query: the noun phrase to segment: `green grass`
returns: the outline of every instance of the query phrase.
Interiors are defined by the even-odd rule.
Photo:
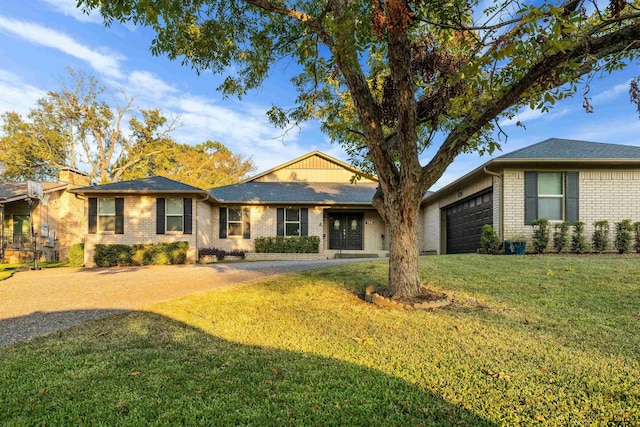
[[[358,298],[368,284],[383,285],[387,273],[385,261],[360,263],[283,276],[156,305],[145,311],[116,316],[36,340],[0,349],[0,425],[72,424],[137,425],[159,424],[242,425],[630,425],[640,424],[640,264],[637,257],[511,257],[473,256],[422,257],[421,274],[432,287],[450,293],[455,304],[434,312],[378,309]]]
[[[6,279],[10,277],[15,273],[18,268],[22,267],[26,267],[28,268],[33,267],[33,262],[28,263],[20,263],[0,264],[0,281]],[[64,266],[68,264],[67,262],[42,262],[37,264],[39,268],[54,268]]]

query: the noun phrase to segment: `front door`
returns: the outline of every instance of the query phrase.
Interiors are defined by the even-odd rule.
[[[363,213],[334,213],[329,215],[329,249],[358,250],[363,250]]]

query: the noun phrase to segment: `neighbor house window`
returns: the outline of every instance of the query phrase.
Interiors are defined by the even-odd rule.
[[[116,215],[115,198],[98,198],[98,232],[115,232],[116,224]]]
[[[287,208],[285,211],[285,236],[300,236],[300,221],[301,217],[300,213],[300,209],[294,209]]]
[[[538,217],[547,219],[553,221],[562,221],[564,217],[563,214],[564,189],[563,180],[563,173],[557,172],[552,173],[538,173]]]
[[[182,198],[166,198],[166,232],[183,232],[184,218],[183,214],[184,212],[184,202]]]
[[[535,219],[546,219],[552,221],[567,221],[574,224],[579,218],[579,172],[532,172],[526,171],[525,176],[525,224],[530,225]]]

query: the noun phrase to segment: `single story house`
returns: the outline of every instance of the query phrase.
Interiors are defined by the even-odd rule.
[[[495,158],[434,193],[427,195],[422,203],[422,233],[420,243],[422,249],[442,254],[475,252],[479,246],[481,225],[492,224],[502,241],[522,236],[530,240],[532,233],[531,221],[546,217],[551,223],[565,221],[573,223],[579,220],[585,223],[585,235],[589,238],[593,231],[593,222],[607,219],[611,225],[624,219],[640,222],[640,147],[553,138]]]
[[[27,181],[19,182],[0,183],[0,258],[10,262],[24,261],[33,258],[34,249],[38,251],[42,259],[49,261],[66,260],[71,244],[82,241],[84,224],[83,209],[83,202],[67,191],[73,187],[87,185],[89,181],[88,175],[70,168],[64,168],[59,171],[58,181],[37,183]]]
[[[86,266],[92,266],[95,244],[129,244],[187,241],[189,245],[188,261],[195,262],[199,248],[253,251],[255,238],[281,236],[318,236],[320,240],[319,259],[346,256],[386,256],[388,252],[388,231],[371,202],[377,186],[377,178],[364,176],[358,181],[351,180],[360,171],[317,150],[237,184],[205,190],[160,177],[77,188],[69,190],[84,201],[84,237]],[[520,235],[530,238],[532,232],[531,221],[544,217],[552,221],[582,221],[587,224],[586,235],[590,235],[593,221],[607,219],[612,223],[624,219],[640,220],[640,147],[636,147],[560,139],[550,139],[491,160],[440,190],[426,193],[421,209],[419,247],[421,251],[441,254],[476,252],[480,244],[480,230],[483,224],[492,224],[503,240]]]

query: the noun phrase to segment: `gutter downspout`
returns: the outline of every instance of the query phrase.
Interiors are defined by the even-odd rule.
[[[0,203],[0,260],[4,260],[4,216],[5,218],[4,211],[4,203]]]
[[[207,193],[202,199],[196,199],[195,212],[195,248],[196,254],[195,259],[195,263],[198,263],[199,257],[199,245],[198,236],[199,232],[198,221],[198,203],[207,201],[210,197]],[[212,232],[213,234],[213,229]]]
[[[496,177],[500,180],[500,185],[499,216],[499,236],[500,240],[503,240],[504,232],[504,182],[503,177],[504,173],[498,173],[491,171],[485,166],[483,169],[484,173]]]

